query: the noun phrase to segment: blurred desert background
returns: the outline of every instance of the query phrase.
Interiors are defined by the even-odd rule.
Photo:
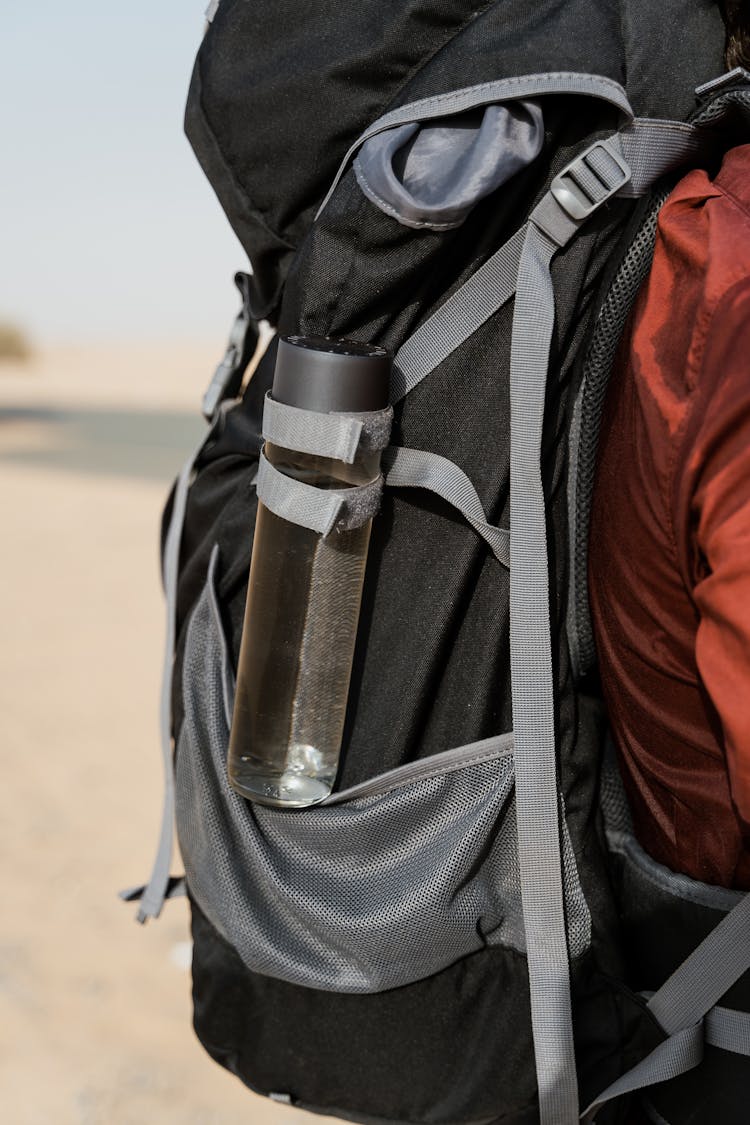
[[[135,0],[124,6],[89,0],[37,0],[4,7],[0,46],[0,352],[28,351],[27,358],[0,358],[0,955],[0,1122],[7,1125],[300,1125],[307,1115],[255,1097],[201,1051],[191,1029],[188,921],[184,900],[168,903],[160,920],[141,928],[116,892],[148,878],[159,824],[162,783],[158,738],[158,703],[164,617],[158,563],[159,517],[171,481],[203,428],[200,397],[221,354],[238,301],[230,278],[248,264],[182,134],[182,114],[193,62],[203,31],[206,0]]]
[[[160,817],[161,775],[157,730],[163,619],[157,548],[160,512],[171,478],[205,426],[196,407],[222,345],[58,347],[37,352],[28,362],[0,361],[0,508],[2,551],[0,672],[2,909],[0,921],[0,1118],[8,1125],[301,1125],[308,1115],[259,1099],[213,1063],[198,1044],[190,1025],[188,920],[184,899],[167,903],[159,921],[136,925],[133,906],[119,902],[116,891],[148,878]]]

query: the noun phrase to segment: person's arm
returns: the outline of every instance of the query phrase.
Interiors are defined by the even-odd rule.
[[[746,834],[750,837],[750,279],[729,291],[713,315],[707,335],[702,370],[710,394],[705,396],[698,387],[698,417],[685,468],[691,482],[692,500],[690,511],[695,581],[693,596],[700,617],[696,640],[696,665],[721,725],[733,802]]]

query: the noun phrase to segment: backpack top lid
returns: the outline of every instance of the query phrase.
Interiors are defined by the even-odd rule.
[[[601,5],[588,0],[542,0],[534,5],[508,0],[477,4],[472,0],[364,0],[355,11],[329,0],[283,0],[266,7],[235,0],[221,0],[197,57],[186,110],[187,136],[254,268],[253,312],[274,321],[290,261],[309,229],[345,151],[368,124],[389,109],[424,96],[509,76],[559,70],[599,74],[623,84],[637,115],[684,119],[694,107],[694,88],[723,70],[724,26],[714,0],[665,0],[657,6],[648,0],[623,0]],[[664,32],[679,27],[679,36]]]

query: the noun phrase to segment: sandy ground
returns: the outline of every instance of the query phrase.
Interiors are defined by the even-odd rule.
[[[7,1125],[300,1125],[315,1118],[255,1097],[204,1055],[190,1027],[188,926],[184,902],[169,903],[159,921],[140,928],[115,892],[147,877],[158,825],[161,788],[157,725],[163,615],[156,548],[160,509],[170,480],[203,426],[197,409],[217,348],[130,347],[115,349],[55,349],[25,368],[0,364],[0,519],[2,527],[0,670],[0,880],[0,1117]]]

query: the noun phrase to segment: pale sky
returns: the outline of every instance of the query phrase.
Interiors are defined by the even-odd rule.
[[[190,73],[203,30],[203,0],[0,0],[0,319],[20,321],[36,343],[99,340],[211,340],[224,337],[239,302],[231,280],[235,269],[247,268],[246,258],[182,132],[182,117]]]

